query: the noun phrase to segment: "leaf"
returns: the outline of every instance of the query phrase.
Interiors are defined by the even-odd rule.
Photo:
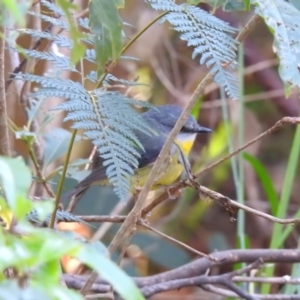
[[[246,0],[227,0],[225,5],[223,7],[225,11],[241,11],[245,10],[247,6],[245,6],[245,4]],[[249,0],[248,1],[249,3]]]
[[[299,25],[300,15],[300,11],[296,9],[293,5],[283,0],[252,0],[252,4],[257,5],[257,12],[264,20],[269,27],[274,37],[274,45],[273,43],[274,50],[277,54],[280,60],[279,73],[282,79],[287,85],[300,87],[300,53],[299,49],[300,45],[300,29]]]
[[[168,11],[168,13],[162,18],[162,22],[166,20],[173,25],[173,29],[179,32],[181,39],[187,41],[187,45],[194,48],[192,58],[200,57],[199,61],[201,65],[206,65],[210,72],[214,77],[215,82],[225,89],[227,96],[235,99],[239,99],[239,94],[236,77],[232,71],[235,67],[236,63],[236,49],[237,41],[233,39],[231,35],[235,33],[236,29],[232,27],[227,23],[217,18],[211,14],[195,6],[186,4],[178,5],[172,0],[159,1],[155,0],[146,0],[154,9]]]
[[[10,27],[15,25],[15,23],[19,24],[20,26],[24,26],[26,20],[25,16],[31,4],[31,1],[27,0],[20,1],[14,0],[3,0],[1,4],[5,7],[0,7],[2,11],[1,15],[0,16],[0,22],[2,25]],[[13,16],[13,20],[9,17],[4,18],[10,14],[2,12],[5,11],[5,8],[7,9],[9,13]]]
[[[244,4],[246,10],[249,11],[250,9],[251,4],[251,0],[243,0]]]
[[[230,11],[245,10],[245,9],[249,10],[250,4],[250,0],[188,0],[187,2],[188,4],[197,5],[202,2],[207,3],[212,6],[214,10],[219,7],[222,6],[225,11]]]
[[[29,168],[25,164],[23,159],[19,158],[12,158],[0,157],[0,167],[1,187],[3,188],[5,196],[9,206],[17,217],[17,219],[28,212],[23,210],[27,207],[31,209],[30,202],[25,199],[26,196],[31,183],[31,174]]]
[[[271,178],[269,174],[265,168],[259,160],[249,154],[244,152],[243,155],[245,159],[246,160],[251,164],[254,170],[259,178],[262,185],[267,196],[267,198],[269,202],[272,214],[273,215],[275,216],[277,212],[279,201]]]
[[[108,91],[102,88],[90,92],[90,98],[85,101],[74,101],[74,100],[59,104],[55,109],[61,109],[68,112],[67,116],[63,121],[70,120],[74,122],[72,128],[84,130],[84,135],[91,140],[96,147],[103,162],[105,172],[110,183],[114,186],[114,190],[121,201],[127,199],[130,188],[130,179],[135,170],[138,166],[138,159],[144,150],[138,138],[138,133],[143,132],[148,135],[153,135],[153,131],[141,115],[132,107],[133,105],[149,107],[147,103],[129,98],[116,91]]]
[[[65,154],[68,148],[68,145],[70,141],[72,134],[68,131],[64,129],[60,128],[55,128],[50,131],[46,132],[43,136],[44,140],[45,140],[44,151],[44,166],[46,167],[51,163],[57,159]],[[76,136],[75,142],[80,140],[80,137]]]
[[[96,58],[96,62],[98,65],[98,77],[104,72],[106,64],[109,60],[116,61],[120,57],[122,50],[123,41],[122,34],[122,21],[118,13],[118,8],[123,6],[123,1],[117,0],[91,0],[89,4],[90,18],[90,24],[91,30],[95,37],[94,40],[95,44]]]
[[[67,0],[56,0],[57,4],[60,6],[67,17],[70,29],[70,34],[73,44],[73,46],[71,54],[71,60],[75,65],[81,59],[85,52],[86,47],[84,45],[81,40],[81,39],[85,37],[85,36],[78,28],[74,21],[74,18],[72,14],[72,10],[78,10],[78,7],[71,2]]]
[[[189,1],[190,4],[197,5],[198,3],[196,2],[204,2],[212,6],[214,10],[217,8],[226,4],[228,0],[207,0],[203,1]],[[190,3],[193,2],[195,3]]]
[[[26,107],[26,110],[28,119],[27,124],[28,122],[28,128],[30,128],[33,121],[34,120],[37,118],[38,118],[39,114],[41,111],[42,106],[44,103],[46,98],[44,97],[38,100],[34,99],[30,99],[30,107]]]
[[[288,0],[289,4],[290,3],[296,8],[300,11],[300,4],[299,0]]]

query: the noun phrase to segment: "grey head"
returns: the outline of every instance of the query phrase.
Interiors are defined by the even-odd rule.
[[[156,123],[156,128],[163,130],[165,129],[169,131],[174,127],[181,114],[183,110],[179,107],[174,105],[165,105],[161,106],[157,106],[148,110],[148,111],[142,114],[145,119],[151,120],[151,123]],[[183,133],[202,133],[200,132],[207,133],[212,132],[210,128],[203,127],[196,122],[195,118],[191,115],[189,115],[188,119],[182,128],[180,132]]]

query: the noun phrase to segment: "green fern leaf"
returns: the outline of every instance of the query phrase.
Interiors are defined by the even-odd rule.
[[[109,180],[114,186],[114,190],[120,199],[126,199],[130,188],[130,177],[138,166],[138,159],[143,148],[134,132],[138,129],[148,134],[153,133],[144,120],[135,110],[132,106],[139,106],[150,107],[148,103],[128,98],[117,92],[109,92],[104,88],[91,91],[87,91],[81,83],[59,77],[61,70],[67,70],[74,73],[78,72],[68,57],[61,56],[59,53],[45,52],[24,49],[23,53],[29,57],[51,62],[55,75],[51,76],[47,75],[17,74],[14,79],[36,83],[39,87],[30,96],[35,99],[45,99],[51,97],[57,97],[67,100],[53,109],[68,112],[64,121],[73,121],[73,128],[83,130],[86,137],[90,139],[97,148],[105,166],[107,166],[107,175]],[[70,40],[62,36],[50,33],[24,29],[22,32],[35,38],[41,38],[53,41],[60,47],[75,47]],[[110,84],[139,85],[140,83],[120,79],[108,73],[104,84]],[[62,18],[58,20],[47,16],[34,14],[36,17],[68,30],[67,22]],[[93,63],[97,62],[95,49],[87,49],[83,58]],[[87,79],[97,82],[97,72],[93,70],[87,75]],[[63,11],[55,8],[55,4],[49,4],[48,8],[58,15],[63,15]],[[90,34],[84,37],[93,44],[95,35]],[[81,27],[87,28],[87,18],[79,21]],[[135,58],[123,56],[122,59],[133,59]],[[112,56],[108,58],[114,61],[115,57]],[[114,0],[115,6],[118,0]]]
[[[105,71],[105,66],[109,59],[116,61],[121,54],[123,42],[122,33],[122,21],[118,13],[118,9],[120,4],[119,1],[113,0],[91,0],[89,5],[90,17],[90,26],[91,30],[95,37],[95,41],[96,59],[98,66],[98,77]]]
[[[99,89],[90,92],[90,101],[82,103],[81,101],[68,101],[59,105],[54,109],[60,109],[69,112],[64,121],[70,120],[74,122],[71,127],[84,130],[84,135],[91,140],[98,149],[100,156],[104,160],[103,164],[107,167],[106,173],[109,179],[110,183],[114,186],[114,190],[120,199],[123,200],[127,198],[130,187],[130,178],[134,171],[138,166],[138,159],[140,156],[138,149],[144,149],[132,130],[138,128],[150,135],[152,132],[141,116],[133,109],[131,105],[149,106],[149,104],[128,98],[118,92],[109,92],[103,89]]]
[[[295,8],[292,4],[282,0],[252,0],[252,4],[257,5],[257,13],[264,18],[267,25],[271,28],[274,35],[274,48],[280,60],[279,72],[282,79],[285,83],[291,86],[296,86],[300,88],[300,31],[299,29],[300,11]]]
[[[236,32],[236,30],[223,21],[195,6],[186,4],[178,5],[171,0],[146,0],[154,9],[160,10],[169,11],[162,21],[166,20],[173,25],[173,28],[181,34],[181,39],[187,41],[188,46],[194,46],[193,59],[200,54],[200,64],[206,64],[214,78],[215,82],[224,88],[227,94],[231,97],[237,99],[239,96],[237,81],[233,74],[228,68],[234,68],[236,61],[236,41],[230,35]]]

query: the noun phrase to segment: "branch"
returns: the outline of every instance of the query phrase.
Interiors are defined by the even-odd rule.
[[[170,271],[155,275],[141,278],[132,278],[140,289],[141,288],[145,295],[149,295],[160,291],[167,290],[176,289],[180,287],[195,285],[200,286],[204,289],[212,291],[216,293],[225,292],[236,297],[236,293],[241,297],[241,293],[240,289],[236,290],[236,286],[232,286],[233,282],[245,281],[246,282],[262,282],[263,279],[268,281],[268,278],[259,279],[255,278],[239,277],[239,275],[261,266],[262,262],[267,263],[296,263],[300,262],[300,250],[296,249],[281,249],[277,250],[265,249],[252,249],[250,250],[231,250],[212,253],[211,256],[217,258],[219,262],[214,262],[206,258],[200,258],[183,266]],[[217,267],[219,271],[222,266],[226,266],[241,262],[250,263],[247,267],[239,270],[215,276],[204,275],[207,271]],[[89,275],[72,275],[64,274],[63,278],[69,288],[77,289],[81,289],[84,285]],[[107,293],[110,287],[103,279],[98,278],[91,287],[91,291],[99,293]],[[250,298],[246,293],[247,298],[243,299],[300,299],[291,297],[287,298],[283,295],[258,295],[254,294],[255,298]],[[284,281],[281,277],[277,280],[271,279],[267,282],[274,283],[289,283],[288,278]],[[222,289],[221,290],[213,285],[220,284],[228,287],[235,292]],[[292,281],[299,284],[299,279]]]
[[[181,242],[176,239],[169,236],[161,232],[147,224],[145,221],[139,220],[138,221],[138,225],[139,225],[155,233],[160,236],[164,237],[164,238],[173,242],[174,243],[178,244],[189,251],[202,257],[205,257],[210,260],[217,262],[219,260],[210,255],[208,255],[197,250]]]
[[[11,156],[10,143],[9,139],[8,116],[6,100],[5,83],[5,43],[6,31],[5,27],[0,27],[0,31],[1,35],[0,40],[0,154],[4,156]]]
[[[240,299],[240,296],[233,292],[227,289],[220,288],[210,284],[206,284],[208,285],[203,285],[202,287],[205,291],[212,292],[212,293],[227,297],[231,297]],[[262,300],[299,300],[299,296],[294,295],[276,294],[265,295],[255,294],[251,294],[257,297],[257,299]]]
[[[249,207],[231,199],[217,192],[211,190],[203,186],[200,186],[197,182],[197,190],[201,193],[219,202],[224,209],[228,212],[231,218],[235,219],[238,209],[241,209],[247,212],[252,214],[266,219],[271,221],[275,223],[284,224],[293,224],[300,223],[300,219],[298,218],[283,219],[275,217],[269,214],[260,211]],[[191,187],[195,187],[194,183]]]
[[[147,286],[141,289],[142,292],[147,298],[164,291],[174,290],[190,286],[201,286],[204,284],[215,284],[222,285],[228,288],[233,291],[239,296],[247,300],[257,300],[258,298],[244,291],[232,282],[232,277],[237,274],[242,274],[258,267],[262,265],[263,262],[262,259],[258,259],[257,261],[249,265],[244,268],[232,272],[214,276],[203,275],[191,278],[187,278],[174,280],[155,284],[151,286]]]

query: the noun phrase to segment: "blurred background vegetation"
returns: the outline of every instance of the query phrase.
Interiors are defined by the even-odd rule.
[[[272,49],[273,36],[262,21],[247,38],[245,42],[238,50],[240,69],[236,75],[242,80],[239,85],[241,98],[239,101],[227,99],[216,84],[212,84],[206,88],[205,94],[199,101],[192,113],[202,125],[213,129],[214,133],[209,136],[198,136],[190,157],[194,172],[199,171],[266,130],[283,116],[299,116],[299,92],[293,91],[286,100],[284,86],[278,74],[278,61]],[[169,25],[156,23],[143,34],[124,54],[136,57],[141,61],[119,61],[111,73],[120,78],[134,80],[147,84],[151,87],[144,86],[128,87],[120,85],[119,90],[133,98],[148,101],[155,105],[172,104],[185,107],[197,85],[207,73],[207,67],[199,65],[198,59],[191,60],[192,48],[187,47],[186,42],[179,39],[177,32],[169,30]],[[268,248],[278,237],[271,222],[248,214],[240,215],[237,222],[231,223],[228,215],[216,202],[201,198],[194,190],[186,188],[178,199],[166,202],[154,210],[149,217],[149,222],[156,228],[202,252],[208,253],[213,251],[237,248]],[[277,199],[281,198],[296,127],[285,126],[246,149],[244,153],[203,174],[200,179],[200,184],[256,209],[269,213],[277,213],[280,205]],[[192,260],[196,256],[187,250],[147,231],[140,230],[134,236],[126,252],[122,265],[130,274],[136,276],[156,274],[161,271],[175,268]],[[108,187],[92,187],[75,208],[74,213],[82,215],[126,214],[134,204],[132,199],[124,206]],[[159,14],[142,1],[134,0],[126,0],[126,7],[121,12],[122,20],[133,25],[125,29],[127,42]],[[57,128],[69,129],[69,124],[62,123],[63,116],[55,114],[54,118],[43,130],[45,138],[41,141],[46,150],[61,142],[61,136]],[[94,230],[83,225],[76,225],[75,228],[87,236],[100,239],[106,244],[110,242],[119,225],[106,224],[97,224]],[[9,114],[14,122],[21,127],[26,123],[23,103],[16,98],[13,90],[22,87],[15,81],[8,92]],[[254,12],[225,12],[219,8],[213,12],[217,17],[228,22],[234,27],[242,28]],[[299,205],[299,176],[298,159],[291,162],[297,167],[290,197],[287,197],[287,217],[297,213]],[[176,292],[154,297],[152,299],[207,299],[203,296],[195,298],[196,289],[184,289]],[[296,248],[299,239],[298,226],[288,225],[289,231],[282,244],[273,247]],[[72,160],[89,157],[92,151],[92,145],[82,140],[77,142],[72,153]],[[15,154],[20,154],[29,160],[28,150],[25,144],[11,136]],[[62,100],[55,98],[45,101],[40,111],[47,115],[50,108],[58,104]],[[15,53],[11,53],[5,69],[12,70],[17,66],[18,59]],[[28,48],[35,42],[21,35],[17,41],[20,46]],[[35,73],[42,74],[49,69],[46,63],[38,63],[34,68]],[[87,6],[87,1],[79,0],[73,2],[84,10]],[[281,266],[277,271],[279,275],[290,273],[286,266]],[[65,187],[65,191],[77,182],[73,179],[67,179]],[[89,73],[92,67],[88,64],[79,66],[83,72]],[[50,172],[62,164],[62,158],[60,162],[51,164],[47,171]],[[70,272],[77,268],[69,260],[65,266]],[[199,4],[201,8],[212,12],[213,8],[206,4]],[[27,26],[37,27],[32,18],[28,17]],[[61,228],[75,229],[68,224],[60,224]],[[155,197],[155,193],[151,193],[149,201]],[[57,177],[52,183],[55,190]],[[67,78],[71,75],[66,72],[63,76]],[[67,56],[67,50],[60,50]],[[218,299],[214,295],[208,299]],[[68,203],[62,203],[66,209]],[[87,89],[94,87],[86,85]],[[30,63],[26,68],[30,70]]]

